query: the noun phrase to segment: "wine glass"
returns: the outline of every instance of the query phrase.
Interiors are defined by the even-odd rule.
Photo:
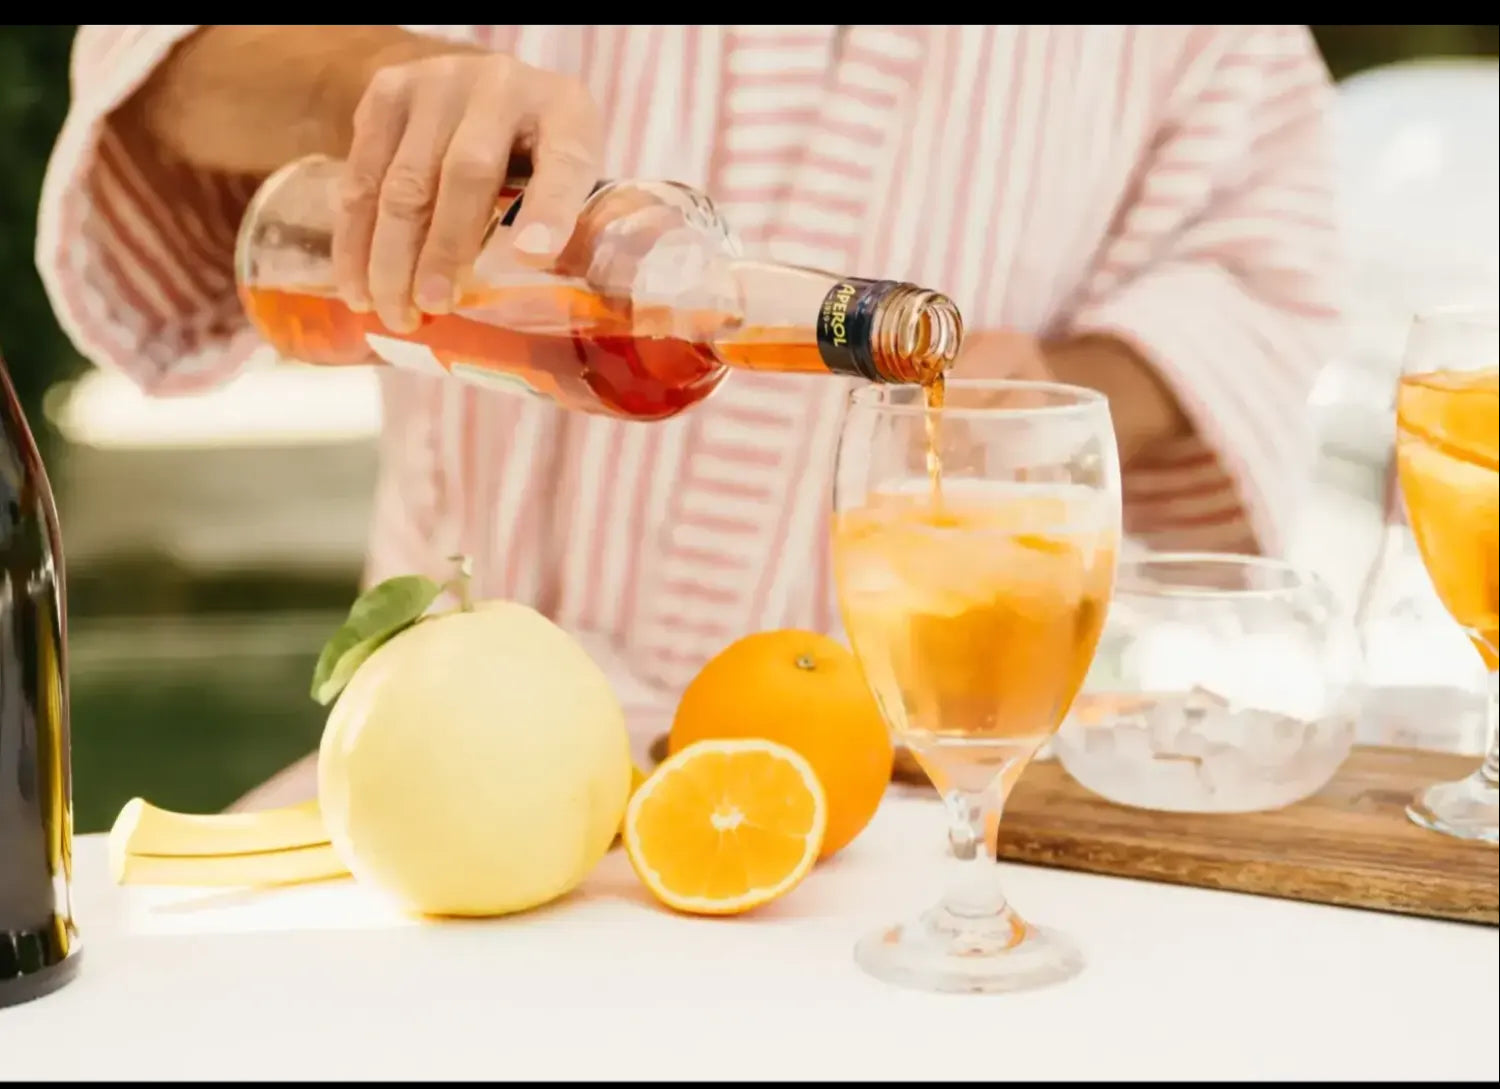
[[[856,962],[882,980],[927,990],[971,992],[1014,991],[1067,979],[1082,968],[1081,956],[1066,938],[1023,921],[999,889],[995,839],[1004,799],[1036,752],[1057,729],[1090,666],[1109,602],[1120,530],[1120,480],[1115,438],[1106,399],[1094,391],[1040,382],[950,381],[941,408],[931,407],[920,387],[868,386],[853,391],[837,451],[833,551],[838,598],[847,634],[885,719],[923,767],[946,803],[955,884],[937,905],[919,917],[868,936],[856,946]]]
[[[1425,568],[1444,607],[1469,637],[1488,671],[1488,752],[1480,768],[1463,780],[1430,786],[1413,799],[1406,812],[1418,824],[1457,837],[1497,844],[1497,744],[1497,702],[1497,611],[1500,607],[1500,477],[1500,387],[1496,387],[1500,356],[1497,314],[1494,308],[1449,307],[1422,312],[1413,320],[1397,395],[1397,464],[1407,517]]]

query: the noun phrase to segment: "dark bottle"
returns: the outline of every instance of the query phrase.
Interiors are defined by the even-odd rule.
[[[72,810],[64,570],[54,501],[38,451],[4,364],[0,359],[0,1008],[37,998],[60,987],[76,974],[80,948],[71,909]]]

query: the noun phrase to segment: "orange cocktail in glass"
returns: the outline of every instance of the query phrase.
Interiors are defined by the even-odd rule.
[[[1447,310],[1423,314],[1414,325],[1397,399],[1397,462],[1406,511],[1423,563],[1444,606],[1469,637],[1489,672],[1490,741],[1485,763],[1468,779],[1427,788],[1408,809],[1418,823],[1455,836],[1497,842],[1497,652],[1500,642],[1500,478],[1500,376],[1496,313],[1491,310]]]

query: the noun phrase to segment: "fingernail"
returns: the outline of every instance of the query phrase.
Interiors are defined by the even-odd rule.
[[[352,312],[362,314],[368,313],[372,308],[371,300],[367,297],[361,296],[354,296],[348,300],[346,304]]]
[[[454,291],[453,285],[444,277],[435,275],[424,278],[420,283],[416,293],[416,302],[425,311],[432,314],[447,313],[451,308]]]
[[[544,223],[534,222],[524,228],[517,236],[514,243],[516,248],[524,252],[535,255],[544,255],[551,252],[551,244],[552,232]]]
[[[380,320],[391,333],[412,333],[420,326],[420,317],[415,308],[408,307],[388,317],[382,316]]]

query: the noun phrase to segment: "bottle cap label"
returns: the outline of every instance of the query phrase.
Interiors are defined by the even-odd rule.
[[[820,308],[816,330],[817,343],[824,363],[831,372],[876,382],[882,380],[874,362],[871,341],[879,302],[896,284],[892,281],[878,281],[850,277],[838,281],[827,294]]]

